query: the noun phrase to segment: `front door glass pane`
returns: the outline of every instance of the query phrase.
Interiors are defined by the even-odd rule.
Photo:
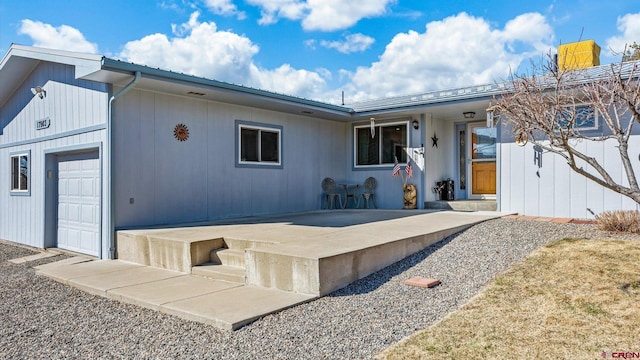
[[[496,159],[496,128],[474,127],[472,133],[472,159]]]

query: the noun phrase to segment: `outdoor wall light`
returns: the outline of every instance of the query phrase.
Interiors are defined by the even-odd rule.
[[[418,120],[415,120],[415,118],[412,122],[413,128],[417,130],[418,128],[419,130],[419,124]]]
[[[46,91],[40,86],[36,86],[35,88],[31,88],[31,92],[35,95],[36,95],[41,99],[43,99],[44,96],[46,96]]]
[[[471,119],[475,117],[475,112],[471,111],[467,111],[469,112],[463,112],[463,115],[465,119]]]

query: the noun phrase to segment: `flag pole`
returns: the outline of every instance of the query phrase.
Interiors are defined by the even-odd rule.
[[[406,182],[402,173],[404,172],[402,171],[400,171],[400,175],[403,183],[403,187],[406,183]],[[398,166],[398,161],[397,156],[394,156],[396,166],[397,164]]]

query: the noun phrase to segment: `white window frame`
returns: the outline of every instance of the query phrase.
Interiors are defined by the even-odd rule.
[[[31,150],[15,152],[10,153],[10,194],[17,196],[30,196],[31,186]],[[26,176],[26,189],[21,189],[22,181],[21,182],[22,177],[19,176],[20,170],[20,159],[25,156],[27,161]],[[13,187],[14,181],[14,176],[18,175],[18,187],[16,188]],[[14,169],[14,159],[18,159],[18,168],[16,174],[16,169]]]
[[[355,169],[360,169],[383,168],[393,167],[396,163],[383,163],[368,165],[358,165],[358,130],[363,128],[370,129],[370,124],[364,125],[357,125],[353,127],[353,164]],[[381,127],[404,126],[406,135],[406,144],[396,144],[395,147],[400,145],[407,150],[410,140],[410,120],[403,120],[401,121],[387,122],[375,124],[376,132],[381,134]],[[381,135],[379,138],[379,153],[378,157],[381,162],[382,160],[383,149],[382,144],[383,140]],[[400,164],[406,164],[410,158],[408,153],[406,154],[407,162],[403,162]]]
[[[237,128],[236,140],[237,146],[236,153],[236,164],[241,167],[267,167],[282,168],[282,147],[283,143],[282,138],[282,127],[275,125],[259,124],[241,121],[237,121],[236,130]],[[259,161],[247,161],[242,159],[242,129],[259,130],[258,141],[258,153]],[[261,155],[261,143],[260,145],[261,138],[260,133],[263,131],[276,133],[278,138],[278,162],[268,161],[263,161],[260,159]]]
[[[572,107],[576,109],[584,107],[590,108],[593,112],[594,120],[594,125],[592,126],[587,127],[579,126],[576,124],[574,124],[575,128],[575,130],[580,131],[600,130],[600,114],[598,110],[593,107],[593,104],[589,103],[578,103],[574,105],[576,106],[568,106],[565,108],[572,108]]]

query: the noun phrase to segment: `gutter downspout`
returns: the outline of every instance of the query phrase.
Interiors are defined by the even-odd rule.
[[[113,133],[112,129],[113,117],[113,112],[112,105],[115,100],[130,90],[141,78],[141,71],[135,71],[135,78],[123,88],[109,99],[108,108],[107,140],[108,144],[107,165],[108,172],[107,177],[108,184],[109,200],[108,205],[109,209],[107,217],[108,229],[108,237],[109,259],[115,259],[116,254],[115,233],[115,200],[114,183],[112,175],[114,173],[113,158],[114,154],[113,145]]]

